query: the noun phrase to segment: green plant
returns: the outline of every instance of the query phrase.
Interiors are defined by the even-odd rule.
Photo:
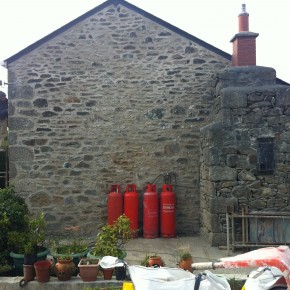
[[[177,265],[180,261],[192,258],[192,255],[190,251],[190,246],[188,245],[186,246],[179,246],[177,249]]]
[[[7,149],[9,145],[8,142],[8,135],[6,135],[2,141],[0,148],[1,147],[5,149]]]
[[[39,247],[43,246],[45,239],[45,235],[46,225],[43,212],[42,212],[37,215],[30,217],[28,214],[24,216],[24,221],[25,227],[21,230],[16,231],[12,231],[8,233],[8,241],[11,246],[15,252],[25,254],[30,254],[38,252]]]
[[[50,241],[49,246],[54,255],[59,256],[63,258],[71,258],[74,254],[79,253],[81,253],[87,250],[88,249],[87,245],[83,244],[82,240],[80,239],[75,240],[75,239],[69,242],[67,241],[63,242],[62,240],[58,239],[54,239]]]
[[[0,253],[0,276],[1,274],[1,273],[5,272],[10,271],[13,267],[11,263],[6,256],[6,254],[4,253]]]
[[[0,264],[0,273],[9,271],[14,267],[12,265],[8,264]]]
[[[125,245],[129,240],[133,238],[134,232],[130,227],[130,219],[124,215],[121,215],[113,225],[106,225],[102,227],[96,238],[96,242],[94,247],[91,252],[94,256],[107,256],[105,255],[113,256],[121,258],[125,250]]]
[[[184,250],[183,252],[182,250],[179,254],[180,261],[181,260],[188,259],[192,258],[192,254],[188,251]]]
[[[78,237],[73,234],[79,231],[79,227],[77,227],[71,226],[73,227],[68,227],[64,229],[68,232],[69,232],[70,236],[64,241],[61,237],[55,238],[50,240],[49,245],[49,247],[55,256],[60,257],[63,259],[68,258],[66,259],[70,259],[74,256],[73,255],[78,253],[82,253],[88,250],[88,246],[83,242],[82,238]]]
[[[9,261],[9,253],[12,249],[12,245],[9,244],[8,239],[8,233],[15,231],[22,231],[27,228],[26,217],[29,213],[27,205],[25,203],[24,199],[19,196],[15,194],[13,186],[11,186],[0,190],[0,251]]]
[[[157,263],[159,263],[163,266],[165,266],[165,263],[163,259],[156,253],[152,254],[146,254],[144,258],[141,260],[140,265],[146,267],[152,266],[149,264],[151,264],[149,260],[159,260],[161,261]]]
[[[149,265],[149,262],[148,261],[150,256],[147,254],[146,254],[144,258],[141,260],[140,265],[146,267],[150,266]]]

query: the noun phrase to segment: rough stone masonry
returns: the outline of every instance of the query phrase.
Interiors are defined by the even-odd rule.
[[[127,183],[135,183],[140,197],[140,229],[142,225],[142,194],[148,182],[156,182],[159,192],[166,172],[175,172],[177,179],[174,188],[177,198],[177,233],[188,236],[202,232],[212,244],[220,244],[225,242],[225,221],[226,205],[247,205],[252,209],[268,209],[287,210],[289,201],[289,86],[276,86],[274,69],[256,67],[230,68],[230,61],[207,46],[197,43],[169,28],[141,14],[122,5],[111,5],[77,22],[24,53],[8,65],[9,82],[14,84],[9,87],[9,136],[10,176],[16,192],[24,196],[32,211],[43,210],[51,233],[61,233],[65,226],[79,225],[84,233],[91,235],[96,233],[107,216],[107,194],[112,184],[121,183],[123,192]],[[276,162],[275,173],[267,176],[256,174],[257,137],[273,136],[275,142]]]
[[[106,198],[112,184],[121,183],[123,192],[127,183],[136,183],[141,205],[142,197],[146,183],[155,181],[160,192],[164,173],[175,172],[177,179],[174,188],[177,198],[177,233],[191,235],[199,232],[200,221],[199,169],[200,147],[200,129],[209,122],[211,104],[214,100],[213,88],[216,72],[230,64],[228,60],[149,19],[120,5],[112,5],[89,17],[9,64],[9,82],[17,84],[9,87],[10,113],[9,121],[10,137],[10,176],[17,192],[25,197],[32,211],[43,210],[51,231],[61,232],[65,226],[79,225],[84,232],[90,234],[96,233],[100,224],[106,222],[107,210]],[[142,227],[142,208],[140,207],[140,227]]]
[[[270,68],[251,66],[253,67],[236,67],[223,70],[219,73],[214,107],[215,121],[201,129],[201,147],[202,147],[200,184],[201,202],[202,232],[211,240],[211,244],[217,245],[226,244],[226,213],[241,212],[242,208],[246,209],[250,212],[257,211],[278,213],[290,211],[290,201],[289,197],[290,183],[290,86],[276,85],[276,74],[274,69]],[[274,167],[267,171],[263,166],[259,167],[258,152],[259,140],[265,140],[274,143],[272,147],[268,147],[266,161],[269,161],[270,152],[269,148],[273,148]]]

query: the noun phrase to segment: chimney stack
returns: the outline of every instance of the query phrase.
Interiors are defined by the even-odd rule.
[[[238,33],[230,40],[233,44],[233,48],[232,63],[233,66],[252,66],[256,65],[256,39],[259,34],[255,33],[249,31],[249,15],[246,11],[246,5],[242,3],[242,11],[238,17]]]

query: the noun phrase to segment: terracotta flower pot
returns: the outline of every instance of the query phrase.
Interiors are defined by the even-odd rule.
[[[72,260],[74,264],[74,273],[73,271],[72,275],[75,276],[77,275],[79,270],[78,268],[78,264],[82,258],[87,256],[89,250],[87,248],[85,251],[77,253],[71,254]],[[58,259],[66,260],[66,254],[60,254],[56,252],[54,252],[51,248],[50,253],[53,257],[54,261],[54,263],[57,263]]]
[[[34,267],[36,276],[36,280],[39,282],[48,282],[50,279],[50,272],[51,262],[47,260],[42,260],[44,261],[39,261],[35,263],[34,262]]]
[[[158,267],[163,266],[163,262],[160,256],[150,256],[148,259],[148,266],[151,267]]]
[[[24,263],[23,267],[23,271],[24,275],[23,279],[19,282],[19,286],[22,287],[24,287],[29,281],[33,281],[35,277],[35,270],[34,265],[25,265]]]
[[[89,282],[97,280],[97,278],[99,270],[99,260],[97,259],[81,259],[81,260],[78,265],[79,269],[79,275],[84,282]]]
[[[34,265],[23,265],[24,279],[26,281],[30,281],[34,280],[34,279],[36,275]]]
[[[58,259],[57,262],[54,267],[54,271],[59,281],[65,281],[70,280],[75,270],[75,265],[72,259],[66,260]]]
[[[193,272],[192,266],[193,260],[192,258],[188,258],[184,259],[181,259],[179,263],[179,266],[180,268],[188,271]]]
[[[114,273],[114,268],[102,268],[104,279],[105,280],[110,280],[112,279],[113,271]]]

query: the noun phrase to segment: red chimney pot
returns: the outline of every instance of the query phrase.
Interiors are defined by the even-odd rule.
[[[245,31],[249,31],[249,15],[246,11],[246,4],[242,4],[242,12],[239,14],[238,19],[239,20],[238,27],[239,28],[238,31],[240,32]]]
[[[256,65],[256,39],[259,34],[255,33],[249,31],[249,15],[246,11],[246,5],[242,3],[242,11],[238,17],[238,25],[239,23],[238,30],[239,32],[233,37],[231,41],[233,45],[232,66],[243,66]]]

